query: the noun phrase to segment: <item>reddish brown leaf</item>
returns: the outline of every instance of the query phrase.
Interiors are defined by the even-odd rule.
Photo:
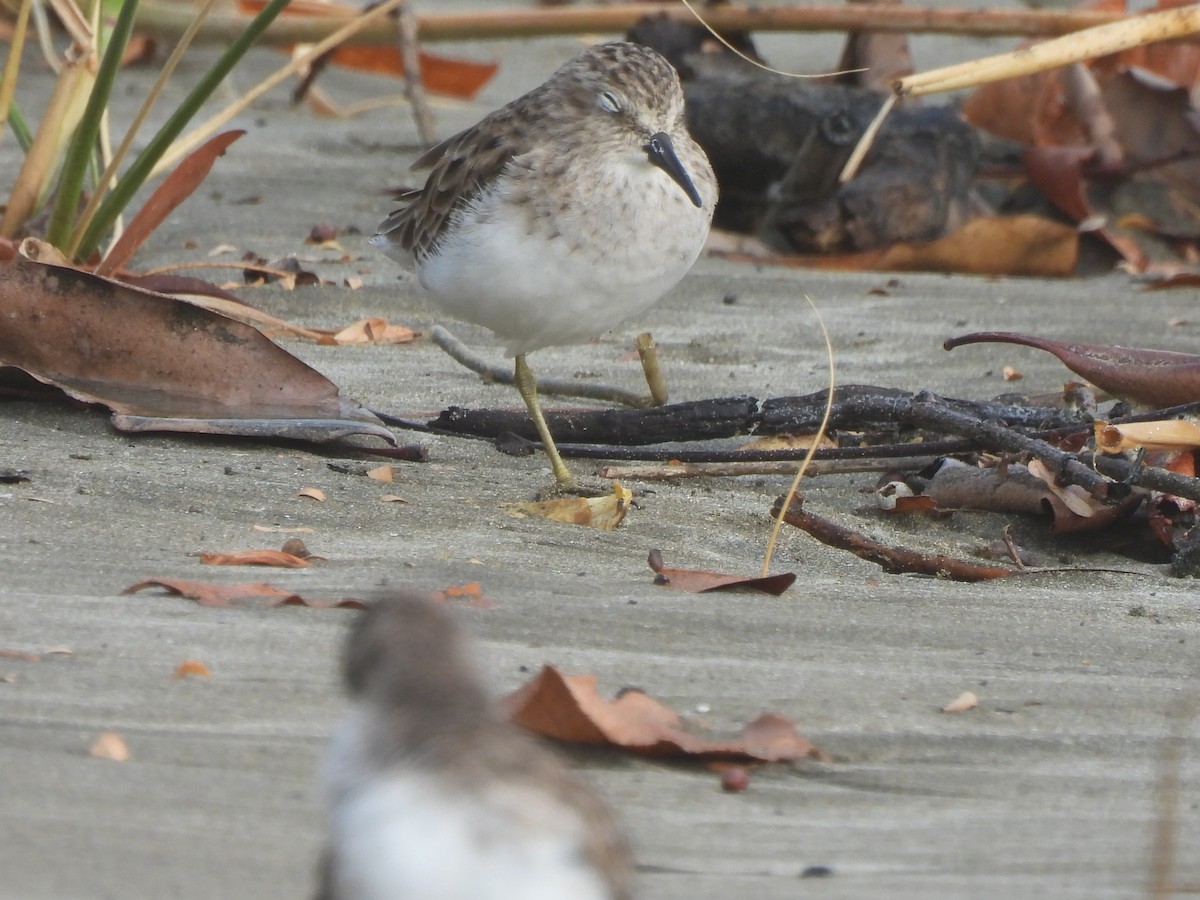
[[[952,338],[944,342],[944,349],[949,350],[966,344],[992,342],[1017,344],[1037,348],[1053,354],[1072,371],[1113,395],[1154,407],[1165,407],[1200,401],[1200,356],[1180,352],[1056,341],[1026,334],[1002,332],[979,332]]]
[[[655,583],[694,593],[743,588],[765,592],[776,596],[780,595],[790,587],[797,577],[794,573],[784,573],[767,576],[746,576],[685,569],[669,568],[664,565],[660,549],[652,549],[648,556],[648,565],[656,574]]]
[[[184,659],[176,668],[173,674],[173,678],[180,679],[191,677],[207,677],[211,676],[211,671],[207,665],[201,661],[196,659]]]
[[[311,566],[307,559],[282,551],[266,549],[252,549],[225,553],[203,552],[198,555],[201,562],[210,565],[255,565],[288,568],[305,568]]]
[[[444,601],[456,600],[465,601],[471,607],[484,609],[493,607],[496,603],[483,594],[481,586],[478,581],[471,581],[461,585],[455,585],[449,586],[440,591],[435,592],[431,595],[432,599]]]
[[[170,214],[191,195],[208,174],[216,160],[235,141],[245,134],[245,130],[233,130],[216,135],[181,161],[158,187],[130,222],[95,270],[97,275],[110,276],[126,264],[149,236]]]
[[[594,675],[565,676],[553,666],[545,665],[536,677],[502,701],[502,708],[512,721],[544,737],[566,742],[610,745],[652,756],[680,756],[765,761],[769,762],[807,758],[825,759],[821,750],[796,732],[794,724],[782,716],[767,713],[745,727],[740,737],[732,740],[714,740],[686,731],[678,714],[640,690],[625,690],[611,701],[599,696]]]
[[[447,57],[421,51],[418,56],[422,86],[429,92],[470,100],[493,77],[499,66],[495,63],[485,63]],[[378,74],[400,76],[404,74],[404,65],[399,49],[393,45],[372,45],[346,44],[338,47],[329,56],[336,64]],[[358,8],[322,0],[291,0],[282,16],[320,16],[348,20],[362,11]],[[237,6],[243,12],[255,15],[265,6],[265,0],[238,0]],[[286,46],[281,48],[291,54],[293,47]]]
[[[266,583],[218,584],[174,578],[151,578],[126,587],[121,594],[131,594],[150,587],[160,587],[173,594],[193,600],[202,606],[227,607],[257,602],[269,607],[288,605],[301,605],[319,608],[346,608],[363,609],[367,604],[355,599],[309,599]]]
[[[341,396],[336,385],[249,326],[175,298],[149,293],[80,270],[19,259],[0,265],[0,366],[12,366],[83,401],[103,403],[113,409],[116,428],[132,431],[181,431],[322,440],[355,433],[372,434],[394,443],[392,434],[356,402]]]

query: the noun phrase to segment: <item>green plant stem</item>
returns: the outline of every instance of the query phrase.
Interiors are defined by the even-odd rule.
[[[160,129],[100,206],[79,243],[79,256],[87,257],[97,248],[102,237],[147,178],[158,160],[216,88],[286,5],[289,0],[271,0],[230,45]]]
[[[9,109],[8,122],[23,152],[27,154],[33,142],[33,135],[26,120],[14,100]]]
[[[47,234],[47,241],[60,249],[65,246],[76,213],[90,159],[113,86],[135,19],[138,0],[126,0],[122,5],[108,45],[105,49],[83,116],[69,145],[58,187],[58,191]]]

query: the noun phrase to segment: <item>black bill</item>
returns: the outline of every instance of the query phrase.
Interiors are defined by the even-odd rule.
[[[671,137],[663,131],[653,135],[645,147],[650,162],[665,171],[684,191],[696,207],[702,207],[703,201],[691,178],[677,156]]]

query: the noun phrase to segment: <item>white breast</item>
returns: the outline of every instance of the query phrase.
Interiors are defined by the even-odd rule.
[[[581,854],[583,826],[577,815],[544,795],[499,784],[487,788],[475,796],[452,793],[430,773],[407,771],[370,781],[339,800],[333,811],[334,883],[337,900],[602,900],[610,894]]]

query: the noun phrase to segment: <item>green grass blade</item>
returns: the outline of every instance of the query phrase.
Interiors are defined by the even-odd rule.
[[[51,216],[46,240],[57,247],[64,248],[69,237],[98,133],[134,22],[138,0],[124,0],[103,55],[83,116],[68,148],[59,183],[56,201]]]
[[[221,82],[287,4],[289,0],[270,0],[204,76],[139,155],[99,208],[79,244],[79,255],[88,256],[97,248],[103,236],[148,177],[154,166]]]
[[[9,109],[8,122],[14,134],[23,153],[28,153],[33,141],[33,135],[26,120],[14,100]]]

